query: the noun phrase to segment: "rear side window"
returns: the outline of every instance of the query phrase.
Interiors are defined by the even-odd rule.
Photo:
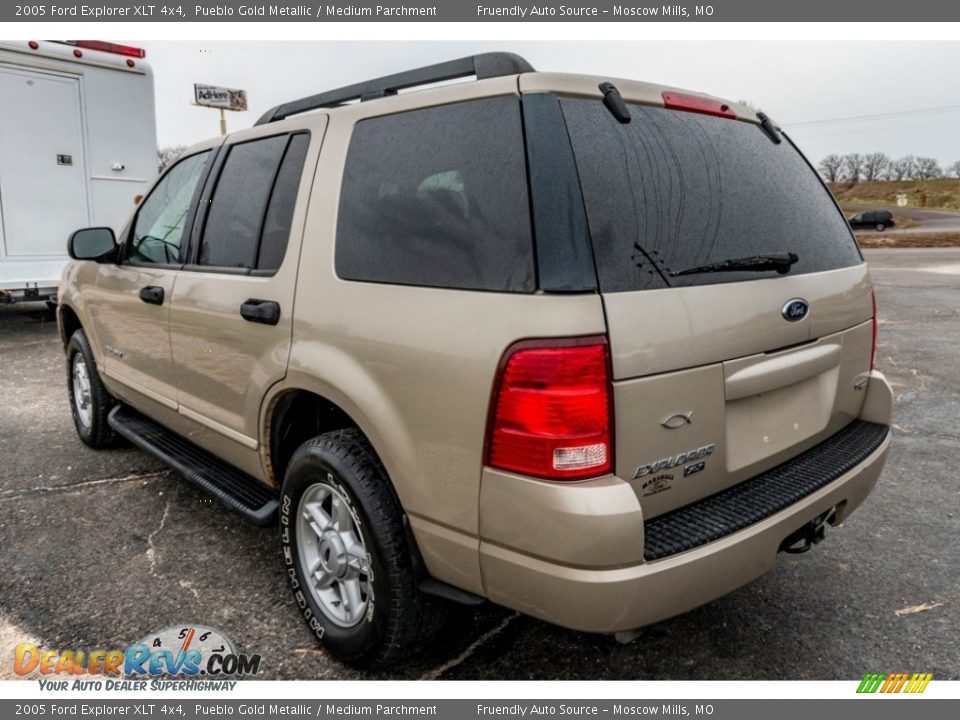
[[[309,134],[301,133],[291,137],[279,170],[264,220],[256,265],[256,269],[266,271],[278,269],[284,257],[291,230],[292,219],[309,142]]]
[[[350,144],[342,186],[336,245],[336,272],[343,279],[412,285],[513,292],[532,292],[536,286],[519,100],[513,96],[472,101],[366,120],[356,124]]]
[[[602,291],[611,292],[741,281],[776,276],[774,271],[759,272],[729,271],[671,277],[673,272],[736,258],[790,252],[800,256],[790,275],[824,271],[856,265],[863,261],[844,220],[819,178],[788,140],[776,145],[755,124],[646,106],[630,105],[631,123],[621,125],[599,101],[564,98],[561,102],[578,166]]]
[[[276,270],[282,261],[289,235],[294,206],[309,138],[305,133],[292,136],[282,135],[232,145],[224,163],[210,203],[198,259],[198,265],[263,270]]]

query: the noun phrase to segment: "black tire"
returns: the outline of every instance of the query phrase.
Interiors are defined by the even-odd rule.
[[[878,223],[875,227],[876,231],[881,232],[882,232],[886,229],[886,225],[882,223]]]
[[[417,651],[435,635],[446,615],[446,602],[419,592],[404,526],[402,510],[383,467],[361,432],[355,429],[330,432],[307,441],[294,454],[287,468],[281,494],[280,526],[284,560],[295,599],[303,617],[321,645],[338,660],[355,667],[370,668],[388,665]],[[367,606],[362,618],[349,628],[335,622],[318,602],[306,579],[307,572],[303,566],[297,520],[303,494],[319,485],[333,488],[347,503],[364,547],[370,573],[366,576]]]
[[[118,437],[108,423],[107,416],[117,401],[108,393],[99,376],[94,358],[84,331],[80,329],[73,333],[68,343],[66,368],[68,393],[72,416],[77,433],[83,443],[94,449],[103,449],[115,446]],[[89,381],[89,422],[84,422],[86,415],[78,406],[77,395],[74,388],[75,380],[74,368],[75,363],[79,362],[78,358],[82,359]]]

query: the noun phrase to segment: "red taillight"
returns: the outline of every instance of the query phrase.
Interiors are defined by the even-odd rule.
[[[144,58],[146,54],[144,49],[115,43],[93,40],[71,40],[64,43],[77,47],[105,52],[126,56],[140,58]]]
[[[554,480],[576,480],[607,474],[612,468],[610,384],[607,342],[602,336],[559,340],[525,341],[512,346],[505,355],[500,368],[492,402],[486,461],[492,467],[522,474]]]
[[[668,91],[663,91],[662,98],[666,108],[716,116],[732,119],[737,117],[736,113],[726,104],[720,101],[701,96]]]
[[[875,289],[871,289],[872,303],[873,312],[872,315],[872,337],[871,360],[870,365],[871,371],[875,369],[876,365],[877,342],[878,330],[877,306]]]

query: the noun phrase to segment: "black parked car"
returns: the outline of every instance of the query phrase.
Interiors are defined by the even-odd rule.
[[[852,228],[872,228],[880,232],[895,225],[892,213],[888,211],[870,211],[857,214],[847,220]]]

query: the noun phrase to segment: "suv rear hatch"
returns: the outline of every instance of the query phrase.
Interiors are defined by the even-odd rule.
[[[858,416],[864,398],[857,379],[871,369],[873,296],[868,272],[846,222],[819,177],[791,142],[771,127],[738,117],[721,101],[669,92],[662,95],[674,109],[650,104],[651,86],[636,86],[646,105],[626,99],[630,120],[622,123],[600,98],[560,97],[560,103],[575,156],[608,327],[614,384],[616,475],[633,483],[648,519],[715,493],[781,463],[834,434]],[[780,262],[758,271],[711,268],[722,261],[771,256]]]

